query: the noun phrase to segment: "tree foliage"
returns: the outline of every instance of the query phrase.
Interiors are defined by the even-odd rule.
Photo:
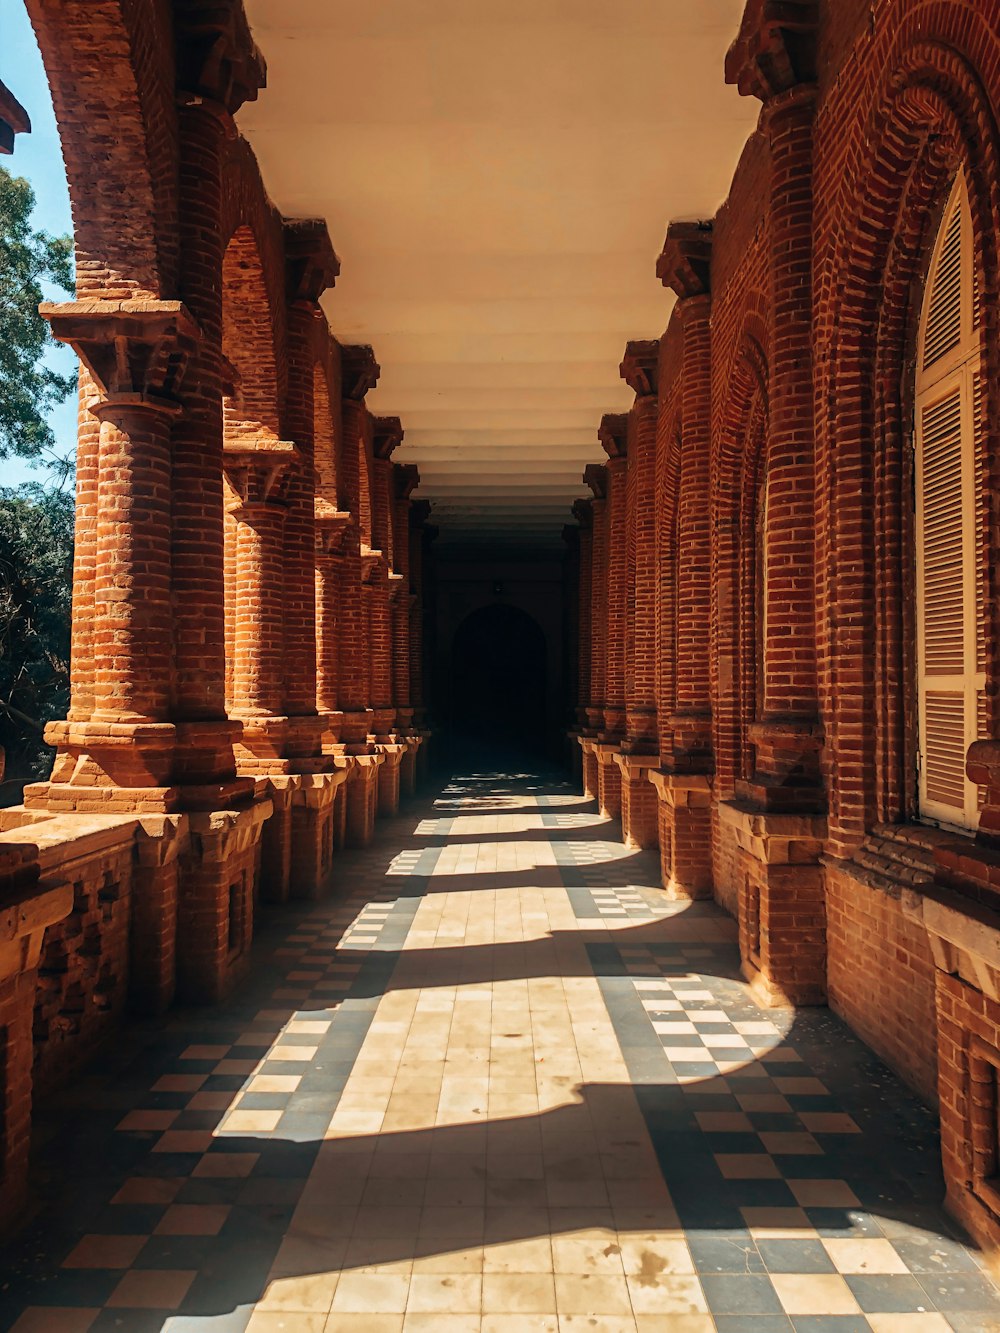
[[[16,489],[0,488],[0,744],[6,752],[7,778],[38,778],[47,774],[52,753],[42,740],[43,723],[66,715],[69,699],[70,617],[72,578],[74,506],[72,496],[58,489],[31,484]]]
[[[55,345],[36,308],[44,296],[44,284],[50,283],[69,291],[73,287],[72,240],[68,237],[54,237],[32,228],[31,217],[36,199],[29,183],[0,167],[0,458],[12,455],[31,459],[53,448],[55,441],[46,413],[68,396],[76,384],[76,374],[60,374],[45,362],[45,352]]]

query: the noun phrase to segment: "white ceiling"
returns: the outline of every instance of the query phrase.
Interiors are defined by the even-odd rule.
[[[656,280],[654,268],[668,220],[710,217],[722,201],[759,107],[723,83],[723,56],[740,23],[741,0],[245,0],[254,35],[268,62],[268,89],[240,113],[240,125],[256,150],[271,197],[286,216],[325,216],[343,271],[323,305],[340,341],[373,344],[383,373],[368,402],[374,412],[401,416],[406,438],[395,459],[419,465],[421,497],[431,500],[444,539],[558,540],[586,463],[603,458],[595,436],[602,413],[627,409],[631,395],[617,373],[626,340],[660,335],[673,299]]]

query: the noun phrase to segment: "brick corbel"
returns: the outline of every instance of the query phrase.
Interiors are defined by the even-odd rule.
[[[419,472],[415,464],[393,464],[394,494],[397,501],[408,501],[413,492],[419,484]]]
[[[625,460],[627,455],[628,416],[623,414],[605,414],[602,418],[598,433],[599,440],[610,461]],[[585,480],[590,469],[585,470]]]
[[[242,504],[269,503],[279,505],[287,503],[287,491],[294,465],[301,458],[295,443],[268,436],[262,436],[253,441],[241,439],[226,442],[224,449],[226,473]]]
[[[581,530],[589,532],[593,527],[593,499],[579,499],[572,505],[572,512]]]
[[[184,104],[210,103],[231,117],[247,102],[255,101],[260,90],[266,86],[266,63],[252,36],[242,0],[175,0],[174,7],[175,28],[178,38],[177,65],[179,100]]]
[[[289,302],[317,306],[324,292],[334,287],[341,270],[340,261],[333,247],[325,220],[318,218],[303,219],[285,219],[283,228],[286,268],[286,287]]]
[[[341,356],[343,396],[348,400],[357,403],[362,403],[367,393],[377,386],[380,370],[372,347],[368,345],[351,345],[342,348]]]
[[[31,129],[30,119],[26,111],[6,86],[0,81],[0,154],[10,155],[13,151],[15,136],[21,133],[29,133]]]
[[[639,398],[655,397],[657,392],[659,353],[659,340],[634,340],[627,343],[624,357],[619,368],[621,377]]]
[[[585,469],[583,476],[583,481],[591,490],[593,494],[593,500],[584,502],[591,506],[595,502],[602,502],[606,500],[607,494],[607,481],[606,464],[590,464]]]
[[[389,461],[394,451],[402,442],[404,435],[400,418],[395,416],[374,416],[373,421],[373,447],[375,458],[384,461]]]
[[[342,548],[344,537],[352,517],[348,512],[339,510],[319,496],[315,498],[316,545],[318,554],[331,555],[339,554]]]
[[[201,332],[181,301],[140,300],[44,302],[38,307],[41,315],[49,324],[54,338],[71,346],[88,370],[102,397],[99,407],[113,402],[153,408],[172,413],[180,410],[177,398],[190,354]]]
[[[800,84],[809,84],[815,81],[815,45],[818,22],[818,0],[749,0],[738,35],[727,53],[725,64],[725,82],[737,87],[742,96],[755,96],[764,103]]]
[[[656,274],[664,286],[674,291],[680,301],[708,295],[710,291],[712,244],[713,235],[712,222],[673,222],[668,225],[665,241],[656,265]]]

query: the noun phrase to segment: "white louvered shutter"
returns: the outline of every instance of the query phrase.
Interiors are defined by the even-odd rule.
[[[915,401],[916,447],[917,662],[920,765],[918,806],[923,817],[971,829],[978,823],[979,793],[965,775],[967,746],[982,732],[985,720],[985,601],[982,590],[983,524],[982,394],[980,375],[980,340],[973,277],[973,236],[965,181],[960,174],[951,193],[934,250],[920,324]]]

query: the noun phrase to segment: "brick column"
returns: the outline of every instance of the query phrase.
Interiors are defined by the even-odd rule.
[[[394,543],[392,454],[402,441],[403,433],[399,417],[377,417],[373,419],[372,494],[372,545],[379,554],[379,561],[372,580],[372,615],[371,650],[373,729],[377,750],[384,758],[378,774],[377,810],[380,815],[391,816],[398,812],[400,765],[407,746],[398,732],[393,696],[393,617],[400,576],[394,566],[395,556]]]
[[[57,800],[59,809],[171,809],[178,805],[172,766],[176,731],[171,719],[172,646],[171,493],[170,426],[180,408],[176,396],[185,364],[200,334],[181,302],[135,301],[48,304],[41,306],[55,337],[75,348],[97,393],[90,410],[100,424],[96,485],[99,502],[91,603],[74,610],[92,615],[92,693],[90,718],[50,724],[46,736],[59,750],[51,781],[26,789],[26,804],[38,806]]]
[[[711,514],[709,476],[711,436],[710,292],[711,226],[703,223],[675,223],[670,225],[656,274],[679,298],[672,318],[681,322],[682,344],[679,458],[677,462],[676,499],[675,547],[659,556],[674,572],[672,623],[660,625],[659,655],[670,658],[669,694],[660,700],[661,767],[649,774],[657,794],[662,883],[669,897],[679,899],[708,897],[712,890],[711,825],[712,779],[710,675],[709,659]],[[673,439],[663,438],[661,448],[673,449]]]
[[[410,628],[410,674],[411,700],[414,716],[414,733],[420,740],[416,763],[416,781],[419,786],[427,776],[430,733],[428,725],[425,691],[426,600],[425,595],[426,560],[430,544],[436,534],[436,529],[427,523],[431,508],[429,501],[411,501],[409,517],[410,587],[411,593]]]
[[[578,500],[573,507],[579,530],[579,576],[577,588],[578,605],[577,610],[578,640],[578,681],[577,720],[578,726],[582,731],[588,727],[588,712],[591,700],[592,645],[591,641],[592,627],[591,617],[593,542],[593,513],[591,500]]]
[[[346,840],[350,846],[366,846],[373,835],[377,801],[378,769],[384,760],[372,741],[374,718],[371,694],[371,577],[378,558],[371,545],[373,512],[371,482],[372,420],[365,403],[365,394],[377,384],[379,369],[370,346],[342,348],[343,424],[343,492],[351,518],[345,537],[340,604],[340,701],[342,712],[342,732],[347,763],[346,812]]]
[[[175,5],[179,150],[179,291],[203,335],[194,351],[182,391],[183,410],[174,427],[172,449],[172,542],[175,717],[178,723],[177,773],[182,783],[207,787],[205,794],[191,794],[192,805],[247,799],[248,779],[236,780],[233,744],[240,732],[239,724],[225,720],[225,642],[223,440],[222,266],[227,240],[222,225],[222,165],[227,142],[238,134],[233,118],[240,106],[256,97],[265,80],[265,66],[240,8],[218,5],[209,14],[197,0],[179,0]]]
[[[287,481],[282,587],[284,664],[283,675],[285,726],[284,752],[290,776],[269,779],[274,797],[278,786],[287,786],[289,856],[280,860],[288,869],[287,891],[290,896],[314,899],[322,895],[331,883],[336,792],[347,775],[324,746],[327,719],[318,712],[317,583],[321,562],[317,517],[315,446],[317,430],[328,433],[333,423],[318,421],[317,414],[329,406],[316,400],[316,373],[319,351],[330,337],[326,318],[319,304],[322,294],[333,286],[340,269],[325,223],[317,218],[284,222],[287,310],[288,381],[284,417],[300,456]],[[276,842],[277,816],[265,830],[265,854],[269,839]],[[272,896],[280,895],[283,885],[271,879]]]
[[[411,627],[413,600],[410,565],[410,496],[420,480],[416,466],[395,464],[392,473],[393,568],[399,578],[392,606],[392,689],[398,729],[405,748],[400,767],[400,796],[407,797],[414,795],[416,783],[416,761],[421,739],[415,732],[411,690]]]
[[[762,708],[749,734],[755,749],[754,776],[736,784],[736,799],[720,807],[720,819],[731,827],[738,858],[740,937],[744,971],[759,997],[767,1003],[822,1003],[826,996],[826,929],[820,853],[826,831],[824,790],[820,773],[821,732],[817,699],[814,558],[814,398],[812,376],[812,298],[813,148],[816,5],[799,2],[774,15],[767,6],[749,12],[726,61],[726,80],[764,103],[761,123],[771,154],[769,229],[772,337],[769,371],[767,464],[768,506],[764,538],[766,570]]]
[[[621,773],[623,838],[628,845],[642,848],[655,847],[658,842],[656,794],[647,777],[659,762],[656,702],[656,491],[655,487],[659,341],[637,341],[629,343],[619,371],[636,395],[629,417],[628,472],[627,493],[628,502],[627,661],[626,733],[621,752],[615,758]]]
[[[604,726],[607,632],[607,471],[605,466],[593,464],[585,468],[584,479],[594,495],[590,502],[592,525],[590,593],[591,597],[590,623],[591,629],[590,670],[590,687],[587,711],[587,729],[580,742],[583,753],[583,778],[585,791],[596,797],[600,810],[605,811],[601,790],[602,771],[598,751]]]
[[[599,798],[602,813],[615,818],[621,815],[621,789],[620,772],[614,756],[619,753],[626,727],[626,660],[627,610],[626,509],[628,421],[626,415],[608,414],[602,420],[599,437],[609,459],[605,467],[607,482],[606,523],[606,593],[603,611],[605,622],[603,727],[596,750],[598,762]]]

